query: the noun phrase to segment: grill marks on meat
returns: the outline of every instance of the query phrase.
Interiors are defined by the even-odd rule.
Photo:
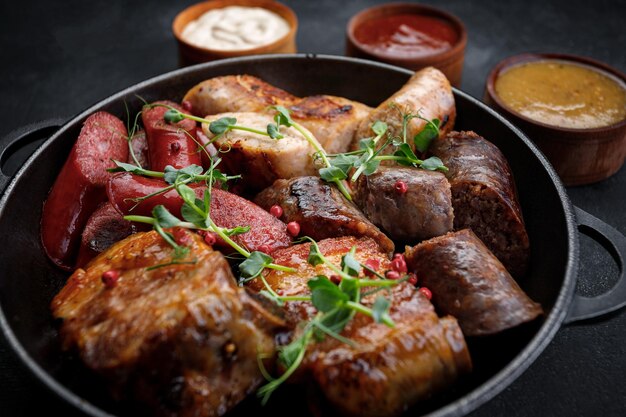
[[[471,370],[471,361],[461,330],[453,317],[438,318],[431,303],[410,284],[403,282],[391,289],[392,304],[389,313],[395,323],[394,329],[374,322],[368,317],[358,313],[341,334],[355,342],[353,347],[328,337],[323,342],[312,344],[302,365],[300,378],[308,372],[330,403],[344,414],[354,416],[397,416],[411,405],[450,385],[462,374]],[[316,275],[333,273],[325,265],[311,266],[306,262],[310,244],[301,244],[275,252],[275,262],[295,267],[299,270],[293,274],[271,270],[265,276],[272,289],[282,290],[284,295],[302,295],[308,293],[307,280]],[[390,267],[390,261],[378,248],[375,242],[367,238],[343,237],[319,241],[320,251],[334,263],[339,264],[342,256],[353,246],[357,247],[355,258],[363,263],[368,259],[379,259],[381,273]],[[315,308],[306,301],[285,304],[286,316],[291,326],[316,314]],[[363,303],[371,307],[378,293],[364,297]],[[263,289],[258,280],[250,284],[257,290]]]
[[[368,176],[362,176],[358,179],[355,191],[355,202],[361,208],[368,219],[378,226],[394,240],[412,243],[444,234],[452,230],[454,215],[452,205],[452,199],[449,182],[442,173],[413,168],[399,167],[381,167],[376,172]],[[404,193],[399,193],[394,186],[399,181],[405,182],[408,190]]]
[[[475,133],[471,132],[452,132],[444,138],[433,142],[430,151],[436,156],[440,158],[449,170],[446,175],[450,181],[452,193],[452,201],[455,215],[454,222],[455,229],[471,228],[476,234],[504,265],[514,277],[522,277],[527,270],[530,253],[529,241],[517,195],[513,176],[505,157],[495,145]]]
[[[403,87],[369,113],[368,117],[362,120],[357,129],[351,148],[355,150],[359,147],[359,139],[373,136],[371,129],[372,124],[377,121],[382,121],[388,124],[388,132],[393,136],[402,137],[402,113],[418,114],[425,119],[431,120],[436,118],[441,121],[440,132],[440,137],[444,136],[453,128],[456,117],[456,111],[454,98],[450,84],[444,74],[432,67],[427,67],[415,73]],[[407,125],[407,138],[412,138],[424,129],[426,121],[414,117]],[[415,151],[412,139],[408,142]]]
[[[157,415],[174,416],[221,416],[255,389],[264,380],[257,366],[257,352],[274,352],[273,335],[283,323],[262,309],[244,290],[237,287],[229,265],[220,253],[212,250],[197,235],[186,232],[191,254],[184,260],[196,263],[163,266],[150,270],[146,268],[171,262],[172,248],[154,232],[136,234],[116,244],[93,261],[86,270],[77,269],[51,304],[54,317],[63,319],[60,335],[66,348],[76,349],[87,366],[108,378],[117,392],[125,395],[132,392],[135,397],[152,407]],[[108,289],[101,281],[102,273],[112,269],[121,274],[115,286]]]
[[[229,112],[267,112],[269,106],[282,105],[291,111],[293,119],[311,131],[328,153],[341,153],[347,151],[356,130],[361,121],[366,118],[372,109],[364,104],[343,98],[329,95],[318,95],[301,98],[294,96],[255,77],[248,75],[233,75],[212,78],[197,85],[187,92],[183,100],[191,104],[193,113],[200,117]]]
[[[466,229],[429,240],[407,250],[406,257],[409,269],[415,272],[421,283],[432,291],[433,296],[432,300],[439,311],[456,317],[466,336],[475,336],[493,334],[535,319],[543,313],[540,305],[532,301],[522,290],[500,262],[471,230]]]
[[[286,223],[296,221],[300,224],[301,230],[300,234],[318,240],[334,237],[346,236],[369,237],[377,241],[381,249],[386,253],[392,253],[394,249],[394,243],[366,218],[355,205],[345,199],[338,189],[324,182],[319,177],[307,176],[287,180],[281,179],[257,195],[255,202],[268,211],[274,205],[280,205],[283,210],[282,220]]]
[[[290,178],[308,175],[315,175],[317,171],[314,164],[313,156],[315,150],[304,137],[301,133],[294,128],[281,126],[282,139],[277,140],[254,133],[238,130],[231,130],[215,139],[215,146],[224,152],[220,154],[229,173],[242,175],[242,182],[252,191],[258,191],[271,185],[278,178]],[[238,125],[265,131],[268,124],[274,123],[273,118],[270,114],[248,113],[224,113],[208,117],[209,120],[216,120],[223,117],[236,117]],[[203,124],[203,131],[210,139],[215,136],[209,130],[209,124]]]

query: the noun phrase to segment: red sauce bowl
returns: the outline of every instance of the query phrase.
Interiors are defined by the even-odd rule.
[[[407,3],[391,3],[365,9],[351,18],[348,24],[346,35],[346,55],[379,61],[416,71],[432,65],[442,71],[454,86],[460,86],[467,36],[466,30],[463,24],[456,16],[436,8],[419,4]],[[404,24],[403,30],[395,32],[394,39],[413,40],[420,39],[420,43],[413,43],[414,47],[386,43],[382,44],[378,41],[399,27],[399,24]],[[447,47],[442,47],[441,41],[448,43]],[[391,27],[382,27],[377,25],[394,25]]]

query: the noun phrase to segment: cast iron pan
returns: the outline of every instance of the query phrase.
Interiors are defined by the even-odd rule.
[[[96,378],[87,372],[74,357],[59,351],[56,326],[51,317],[48,304],[67,279],[67,274],[55,268],[45,257],[39,241],[39,222],[42,204],[86,117],[95,111],[106,110],[125,119],[125,103],[136,112],[141,108],[142,100],[166,99],[179,100],[189,88],[208,77],[231,74],[252,74],[299,96],[322,93],[343,96],[375,106],[403,85],[412,73],[395,67],[361,60],[327,56],[279,55],[230,59],[179,70],[146,81],[107,98],[65,123],[54,121],[33,125],[2,139],[0,188],[6,188],[0,202],[0,234],[11,237],[11,244],[5,244],[0,254],[0,325],[9,343],[28,368],[55,393],[86,414],[94,416],[131,414],[128,405],[118,405],[105,395]],[[533,299],[541,303],[546,313],[542,320],[494,337],[468,340],[475,365],[475,371],[450,390],[408,411],[407,415],[457,416],[471,411],[503,390],[531,364],[551,340],[561,324],[598,316],[626,305],[626,280],[624,276],[624,256],[626,252],[626,239],[617,230],[579,209],[573,209],[557,176],[543,155],[519,130],[474,98],[455,89],[458,117],[456,129],[474,130],[496,144],[505,154],[513,169],[532,248],[530,274],[520,285]],[[592,299],[574,295],[579,253],[579,231],[597,239],[615,259],[620,269],[618,284],[607,293]],[[256,400],[240,407],[240,415],[249,413],[283,415],[303,414],[305,407],[292,408],[285,405],[305,401],[300,394],[291,392],[264,409],[256,410]],[[23,157],[43,142],[14,175]]]

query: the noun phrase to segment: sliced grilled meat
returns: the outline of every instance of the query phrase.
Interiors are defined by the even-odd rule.
[[[373,110],[358,126],[352,148],[358,150],[358,139],[374,136],[371,130],[372,124],[377,121],[386,122],[389,128],[388,132],[394,136],[402,137],[402,113],[418,114],[423,118],[430,120],[437,118],[441,121],[440,132],[440,138],[446,135],[453,127],[456,116],[455,102],[450,84],[444,74],[432,67],[427,67],[415,73],[403,87]],[[426,125],[426,121],[415,117],[407,124],[407,140],[414,147],[412,138],[418,133],[422,131]]]
[[[137,231],[136,226],[131,222],[124,220],[123,215],[119,213],[115,207],[109,202],[108,201],[92,214],[87,223],[82,233],[81,244],[78,256],[77,267],[82,268],[92,259],[115,243],[123,239]]]
[[[300,226],[300,234],[318,240],[334,237],[346,236],[369,237],[377,241],[382,250],[387,253],[392,253],[394,249],[394,243],[366,218],[355,205],[346,199],[337,188],[326,183],[318,177],[306,176],[287,180],[281,179],[257,195],[255,202],[262,207],[269,211],[272,206],[278,205],[284,210],[281,218],[285,223],[296,221]]]
[[[409,269],[415,272],[423,285],[432,291],[432,301],[439,311],[456,317],[466,337],[493,334],[532,320],[542,314],[541,306],[530,299],[518,285],[500,262],[471,230],[465,229],[429,240],[407,250],[406,258]]]
[[[449,182],[442,173],[407,167],[381,167],[376,172],[368,176],[359,177],[354,195],[356,204],[362,209],[366,217],[385,232],[393,240],[412,243],[444,234],[452,230],[454,217]]]
[[[222,152],[221,156],[228,172],[242,175],[241,183],[251,191],[259,191],[269,186],[277,179],[282,178],[286,179],[306,175],[315,175],[317,171],[314,164],[314,158],[315,150],[300,132],[294,128],[281,126],[280,132],[284,137],[278,140],[255,133],[239,130],[231,130],[220,136],[216,136],[210,132],[208,124],[203,124],[203,130],[209,139],[215,138],[215,146]],[[265,131],[268,124],[274,123],[272,116],[268,114],[244,112],[245,113],[224,113],[206,117],[212,121],[224,117],[236,118],[238,125]]]
[[[214,251],[197,236],[182,229],[171,231],[180,244],[188,246],[190,254],[172,265],[172,248],[155,232],[136,234],[116,244],[93,261],[86,270],[78,268],[52,303],[53,316],[63,320],[60,332],[64,347],[76,349],[87,366],[108,378],[118,395],[131,395],[152,407],[156,416],[221,416],[256,388],[263,379],[257,364],[257,353],[274,353],[273,333],[282,322],[266,312],[242,289],[238,288],[227,262],[219,252]]]
[[[367,316],[358,313],[340,334],[354,341],[354,345],[348,345],[328,336],[323,342],[311,344],[298,376],[311,375],[330,403],[344,414],[351,416],[396,416],[418,401],[428,397],[453,383],[459,375],[470,371],[471,361],[461,330],[453,317],[439,319],[428,299],[407,282],[401,282],[385,295],[391,299],[390,315],[396,325],[392,328],[374,322]],[[302,295],[308,293],[307,281],[315,275],[333,273],[326,265],[311,266],[307,262],[310,244],[301,244],[277,251],[274,255],[277,263],[297,267],[297,272],[268,271],[266,277],[268,284],[275,290],[281,289],[283,295]],[[319,241],[320,251],[335,264],[340,265],[341,257],[356,245],[356,259],[362,262],[375,259],[380,262],[379,273],[389,269],[390,261],[370,238],[344,237]],[[290,302],[285,305],[287,319],[292,326],[315,315],[316,309],[308,302]],[[362,302],[370,307],[380,293],[365,296]],[[256,280],[250,284],[259,291],[264,286]]]
[[[517,196],[513,175],[505,157],[495,145],[474,132],[452,132],[444,138],[434,141],[430,150],[434,155],[440,158],[449,170],[446,174],[451,184],[452,202],[454,209],[454,229],[471,228],[476,234],[504,265],[513,276],[518,278],[524,275],[528,267],[530,252],[529,238],[526,230],[520,205]]]

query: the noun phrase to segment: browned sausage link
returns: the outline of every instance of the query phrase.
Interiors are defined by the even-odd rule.
[[[470,336],[493,334],[532,320],[542,314],[541,306],[531,300],[517,284],[501,263],[476,236],[471,230],[466,229],[429,240],[407,250],[406,257],[409,270],[415,272],[420,284],[430,289],[432,293],[432,301],[441,312],[456,317],[465,335]]]
[[[305,176],[287,180],[283,179],[276,180],[272,186],[264,190],[256,197],[255,202],[269,211],[273,205],[278,205],[284,210],[281,219],[286,223],[294,221],[299,222],[301,229],[301,235],[308,236],[316,240],[343,236],[370,237],[377,241],[382,250],[386,253],[392,253],[394,249],[394,243],[365,217],[354,204],[345,199],[338,189],[325,183],[319,177]]]
[[[440,158],[449,170],[447,176],[451,184],[452,200],[454,211],[454,229],[471,228],[476,234],[504,265],[514,277],[521,277],[526,273],[529,256],[529,242],[516,192],[514,180],[511,170],[504,156],[496,146],[475,133],[471,132],[452,132],[444,138],[433,142],[431,152]]]
[[[70,154],[55,182],[43,208],[41,224],[41,237],[44,250],[50,259],[61,268],[68,269],[72,268],[83,228],[89,217],[106,198],[105,185],[110,175],[106,169],[114,166],[111,160],[126,161],[128,156],[127,131],[122,121],[107,112],[98,112],[88,117]]]
[[[93,258],[115,243],[130,235],[136,231],[136,227],[130,222],[125,220],[122,216],[110,202],[106,202],[91,215],[82,233],[81,243],[76,264],[76,268],[82,268]]]
[[[201,158],[195,136],[196,121],[185,119],[175,124],[170,124],[163,119],[168,108],[160,106],[145,108],[142,112],[142,119],[147,137],[150,165],[150,169],[157,171],[163,171],[168,164],[176,168],[183,168],[192,164],[201,165]],[[182,112],[186,111],[181,106],[169,101],[160,101],[153,104],[161,104],[176,108]]]
[[[442,173],[413,168],[401,167],[380,167],[373,175],[359,177],[355,191],[355,201],[369,219],[378,226],[394,240],[414,244],[422,240],[441,235],[451,231],[453,226],[453,214],[450,189],[450,185]]]

